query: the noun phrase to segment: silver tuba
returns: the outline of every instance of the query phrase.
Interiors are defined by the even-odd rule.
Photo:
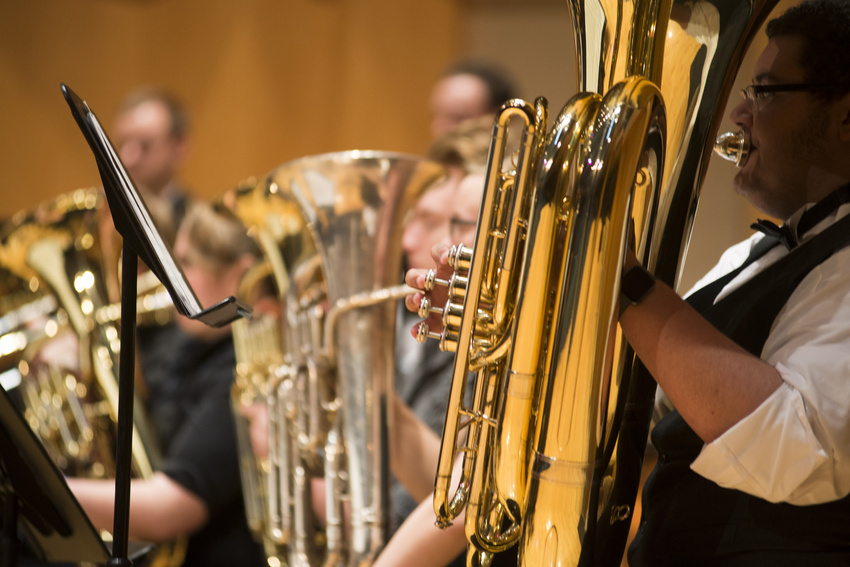
[[[444,282],[431,275],[426,287],[447,286],[448,303],[437,310],[426,303],[420,315],[441,315],[441,334],[422,326],[419,336],[439,338],[444,349],[456,351],[456,362],[436,483],[434,506],[438,524],[444,526],[465,509],[469,565],[487,564],[496,554],[518,545],[521,565],[619,565],[632,517],[655,385],[645,374],[618,330],[615,313],[623,254],[631,242],[644,266],[675,288],[692,226],[698,195],[720,117],[717,110],[728,94],[745,49],[776,0],[635,1],[571,0],[581,92],[567,103],[548,131],[546,102],[508,101],[497,116],[485,189],[474,244],[454,247],[449,259],[455,275]],[[522,138],[514,167],[503,168],[505,140]],[[466,375],[476,372],[472,407],[464,406]],[[451,491],[452,467],[458,458],[463,459],[457,489]],[[509,123],[510,116],[521,116],[519,133]]]
[[[395,320],[398,302],[411,289],[394,285],[401,273],[401,234],[404,218],[422,192],[444,173],[440,166],[413,156],[375,151],[352,151],[305,157],[279,166],[261,183],[234,191],[223,199],[241,219],[263,251],[265,261],[246,276],[251,287],[275,291],[280,311],[233,326],[237,348],[237,383],[242,385],[234,395],[234,404],[265,402],[268,413],[268,457],[256,463],[251,477],[263,496],[245,495],[269,556],[289,565],[368,565],[376,556],[388,538],[388,397],[392,392]],[[324,486],[324,529],[318,529],[312,506],[319,480]],[[260,349],[278,339],[278,348]]]

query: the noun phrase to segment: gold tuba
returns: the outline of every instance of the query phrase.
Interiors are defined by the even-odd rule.
[[[576,37],[580,93],[567,103],[547,133],[545,102],[509,101],[496,119],[484,197],[473,247],[455,246],[448,261],[455,272],[450,280],[428,279],[426,287],[448,286],[448,304],[437,310],[426,303],[419,314],[440,313],[444,327],[439,335],[422,326],[419,337],[439,336],[443,348],[458,352],[433,500],[438,524],[445,526],[464,509],[470,564],[488,564],[493,555],[517,544],[522,565],[619,565],[632,515],[655,387],[619,333],[615,314],[624,249],[633,241],[639,258],[658,278],[675,287],[691,230],[699,192],[719,119],[718,104],[725,100],[745,49],[776,0],[634,0],[571,0],[570,5]],[[504,141],[511,136],[523,138],[514,167],[503,168]],[[463,406],[467,372],[476,372],[472,407]],[[452,469],[457,458],[462,458],[457,490],[451,491]],[[505,118],[519,114],[523,117],[519,133],[512,133]]]
[[[422,192],[444,173],[440,166],[413,156],[375,151],[349,151],[300,158],[277,167],[263,183],[238,189],[224,198],[258,243],[266,259],[246,275],[245,289],[274,289],[280,313],[267,316],[261,312],[254,320],[233,325],[237,348],[237,375],[233,398],[235,406],[265,401],[268,413],[268,458],[244,465],[262,496],[244,495],[270,559],[293,566],[369,565],[384,544],[389,534],[387,428],[392,379],[397,301],[411,290],[405,286],[393,286],[401,272],[401,234],[403,218]],[[324,481],[325,529],[317,529],[312,506],[316,481]]]
[[[103,196],[97,189],[79,189],[36,207],[32,212],[18,214],[4,224],[0,236],[0,273],[3,297],[0,301],[0,343],[2,347],[0,378],[54,462],[65,475],[89,478],[114,478],[118,391],[117,372],[118,368],[120,307],[117,302],[120,243],[109,239],[118,234],[104,229],[102,223],[110,221]],[[133,418],[132,475],[147,479],[157,467],[161,455],[138,396]],[[146,276],[141,277],[137,307],[141,324],[160,324],[173,316],[173,307],[167,292],[156,282],[148,285]],[[179,541],[160,546],[149,564],[159,567],[181,565],[185,542]]]

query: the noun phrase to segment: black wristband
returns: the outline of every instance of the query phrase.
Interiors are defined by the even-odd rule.
[[[621,278],[621,288],[620,311],[621,316],[626,307],[639,304],[651,291],[655,284],[655,277],[641,265],[634,265],[625,271]]]

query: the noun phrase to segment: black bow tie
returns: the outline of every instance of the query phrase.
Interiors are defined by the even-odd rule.
[[[787,224],[779,226],[768,220],[761,220],[751,225],[751,228],[764,233],[768,238],[780,242],[789,250],[798,245],[797,234],[804,235],[812,228],[843,204],[850,202],[850,184],[846,184],[835,190],[802,214],[797,224],[797,231],[792,230]],[[765,244],[769,243],[766,238]]]
[[[756,223],[754,223],[749,227],[763,233],[769,238],[777,240],[785,246],[789,250],[793,248],[798,244],[796,233],[786,224],[779,226],[768,220],[759,219]]]

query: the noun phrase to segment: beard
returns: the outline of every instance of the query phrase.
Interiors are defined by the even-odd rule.
[[[797,127],[755,148],[748,160],[734,178],[735,192],[747,199],[760,212],[784,221],[807,202],[807,179],[809,171],[820,163],[826,143],[825,136],[828,120],[825,105],[812,103],[807,114]]]

